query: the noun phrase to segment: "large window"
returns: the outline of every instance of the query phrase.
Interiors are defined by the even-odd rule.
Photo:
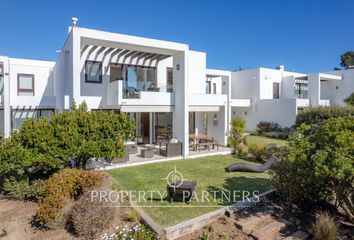
[[[303,99],[307,99],[308,97],[308,86],[307,82],[295,82],[294,91],[295,98]]]
[[[125,91],[124,92],[124,97],[127,98],[133,98],[141,91],[159,91],[159,88],[157,87],[156,72],[156,68],[154,67],[132,66],[125,66],[124,65],[126,77],[125,75],[124,87]]]
[[[32,74],[18,74],[18,96],[33,96],[35,95],[34,88],[34,75]]]
[[[167,84],[166,91],[169,92],[173,92],[173,68],[167,68],[167,75],[166,73],[167,77],[166,75],[167,79]]]
[[[162,112],[158,113],[155,113],[154,120],[155,131],[154,136],[155,143],[158,143],[160,139],[161,140],[163,139],[167,140],[172,138],[172,113],[170,112]]]
[[[279,99],[279,83],[277,83],[273,82],[273,99]]]
[[[102,83],[102,62],[92,61],[86,61],[85,64],[85,82],[90,83]]]

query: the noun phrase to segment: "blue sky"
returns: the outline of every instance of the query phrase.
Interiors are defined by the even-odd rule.
[[[2,0],[0,18],[1,25],[0,44],[0,55],[47,60],[55,60],[57,54],[56,50],[61,49],[67,34],[68,27],[71,23],[71,16],[79,17],[79,26],[185,43],[189,45],[191,49],[207,52],[207,67],[231,70],[239,68],[266,67],[274,67],[282,63],[289,70],[304,72],[310,72],[330,70],[340,65],[340,54],[348,50],[354,50],[354,0],[302,0],[286,1],[276,0],[242,1],[210,0],[198,1],[194,0],[156,1],[128,1],[124,0],[108,1],[30,1]]]

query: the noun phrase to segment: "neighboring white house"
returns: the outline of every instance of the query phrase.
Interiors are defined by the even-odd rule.
[[[0,56],[0,133],[6,137],[14,129],[18,129],[26,118],[37,118],[49,116],[51,112],[69,110],[73,100],[78,104],[85,101],[90,110],[102,109],[125,112],[136,120],[136,138],[138,143],[157,143],[159,137],[175,138],[183,143],[183,156],[189,155],[189,134],[206,134],[218,140],[221,145],[226,145],[230,120],[234,114],[246,118],[248,130],[254,130],[259,121],[277,122],[283,126],[291,126],[299,109],[311,105],[341,104],[343,99],[353,91],[354,70],[337,71],[325,74],[305,74],[288,72],[281,68],[276,70],[263,68],[234,72],[206,68],[206,53],[189,50],[189,45],[77,27],[74,20],[64,45],[55,62],[19,59]]]
[[[281,127],[290,127],[294,124],[297,113],[306,107],[315,106],[344,105],[343,99],[349,96],[354,90],[354,69],[350,69],[330,72],[326,73],[319,73],[307,74],[285,71],[284,66],[280,66],[276,69],[260,68],[232,72],[232,77],[231,98],[249,98],[251,101],[251,106],[246,108],[232,107],[232,116],[239,116],[247,119],[247,130],[251,131],[256,129],[256,125],[261,121],[278,123]]]

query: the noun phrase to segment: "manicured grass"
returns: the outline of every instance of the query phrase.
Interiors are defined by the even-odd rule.
[[[212,190],[229,192],[238,191],[235,195],[242,195],[242,191],[256,191],[263,192],[271,188],[268,173],[254,173],[236,172],[228,173],[224,170],[230,163],[245,162],[247,161],[239,159],[232,156],[222,156],[220,155],[201,158],[174,161],[163,163],[151,164],[107,171],[117,182],[120,187],[124,190],[137,191],[159,191],[162,193],[166,191],[166,178],[168,174],[176,168],[182,174],[184,179],[193,180],[197,181],[196,193],[199,200],[201,200],[201,194],[209,192],[208,198],[211,202],[207,202],[205,197],[204,202],[198,201],[195,197],[190,205],[180,202],[174,202],[171,206],[166,199],[161,201],[157,193],[152,196],[152,198],[148,198],[146,203],[140,203],[140,205],[149,206],[143,209],[161,226],[170,226],[217,209],[231,203],[224,197],[222,200],[220,194],[217,194],[215,199]],[[236,201],[241,200],[241,197],[237,197]]]
[[[258,136],[248,135],[246,136],[247,142],[247,144],[260,144],[264,145],[271,144],[275,144],[279,146],[283,146],[287,145],[287,141],[286,140],[276,139],[262,136]]]

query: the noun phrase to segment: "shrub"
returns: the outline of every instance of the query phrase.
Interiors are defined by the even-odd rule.
[[[246,121],[243,119],[239,117],[236,117],[231,120],[231,126],[230,135],[228,139],[231,146],[236,150],[237,145],[241,143],[246,143],[246,139],[244,135],[245,128],[246,124]]]
[[[3,185],[3,189],[6,194],[18,200],[24,200],[39,201],[42,197],[44,193],[44,189],[45,181],[43,180],[36,180],[30,183],[26,180],[22,180],[18,181],[14,178],[13,177],[9,179],[6,179]]]
[[[130,227],[126,226],[120,226],[116,227],[116,233],[112,235],[104,234],[101,237],[102,240],[118,240],[133,239],[146,240],[150,240],[159,239],[155,233],[151,231],[148,227],[143,224],[138,224],[130,228]]]
[[[354,91],[352,94],[345,99],[344,100],[345,103],[351,106],[354,106]]]
[[[268,156],[267,147],[262,144],[250,144],[248,149],[251,154],[253,154],[254,158],[259,161],[261,161],[267,159],[269,155]]]
[[[75,232],[86,239],[92,239],[105,228],[107,227],[114,217],[114,212],[111,207],[111,203],[106,202],[102,201],[98,198],[91,199],[91,192],[87,192],[75,203],[72,209],[71,216],[71,220],[73,228]]]
[[[290,139],[289,144],[289,152],[286,158],[282,161],[283,166],[274,170],[271,179],[274,185],[285,199],[293,202],[313,206],[317,206],[318,202],[326,201],[330,203],[334,202],[338,208],[339,206],[353,221],[354,211],[353,200],[354,162],[354,117],[348,117],[344,118],[332,118],[324,121],[318,125],[305,125],[304,123]]]
[[[305,108],[303,112],[299,113],[296,117],[295,126],[298,127],[302,124],[312,125],[313,124],[319,124],[326,120],[330,118],[347,117],[354,117],[354,107],[349,106],[345,107],[332,106],[330,107],[315,107]]]
[[[55,174],[50,178],[48,180],[46,184],[44,197],[40,204],[36,214],[36,221],[41,225],[48,228],[55,228],[65,226],[67,219],[61,216],[63,213],[66,217],[66,211],[62,211],[65,205],[70,203],[71,200],[80,198],[79,197],[84,193],[94,188],[102,186],[106,183],[108,177],[104,172],[84,170],[74,169],[66,169],[61,172]]]
[[[89,158],[121,157],[124,153],[124,144],[127,138],[131,136],[134,131],[134,124],[126,114],[116,114],[112,112],[104,111],[87,111],[87,105],[84,103],[77,108],[74,105],[71,112],[66,111],[60,114],[53,114],[51,119],[29,119],[25,121],[19,130],[12,133],[10,138],[0,142],[0,183],[13,177],[18,181],[26,180],[30,182],[37,179],[46,179],[54,173],[66,167],[70,167],[70,159],[73,159],[78,167],[85,167]]]
[[[5,192],[5,193],[14,198],[19,200],[23,200],[26,198],[26,194],[25,193],[28,187],[28,182],[27,180],[17,181],[16,179],[12,178],[10,179],[6,179],[3,185],[3,189]]]
[[[135,209],[131,209],[124,217],[125,220],[131,222],[137,222],[139,219],[139,215]]]
[[[247,157],[248,153],[248,149],[247,145],[244,144],[244,143],[240,143],[236,146],[236,150],[237,156],[242,157]]]
[[[316,218],[316,222],[312,225],[312,231],[314,236],[316,240],[334,240],[336,239],[338,227],[332,218],[327,214],[320,213]]]
[[[259,122],[257,125],[257,130],[259,133],[259,134],[263,135],[268,132],[280,132],[281,130],[281,129],[278,123],[266,122]]]

